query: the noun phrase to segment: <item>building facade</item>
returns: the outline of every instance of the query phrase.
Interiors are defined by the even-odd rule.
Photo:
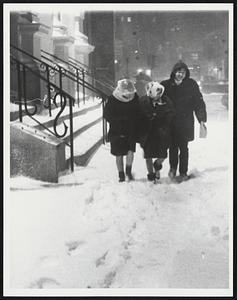
[[[41,50],[45,51],[50,54],[54,55],[68,63],[69,58],[75,59],[86,66],[89,65],[89,54],[94,51],[94,46],[88,42],[88,38],[84,33],[84,13],[79,12],[71,13],[70,15],[60,11],[53,13],[35,13],[28,11],[18,11],[10,13],[10,41],[12,45],[17,47],[39,59],[41,59],[42,54]],[[38,98],[42,99],[44,91],[43,92],[40,86],[39,79],[31,75],[27,79],[27,83],[28,99],[34,99]],[[15,73],[11,71],[11,91],[17,90],[17,85]],[[16,57],[17,56],[22,55],[12,49],[11,49]],[[18,57],[23,61],[29,59],[26,55],[25,57]],[[35,63],[35,72],[40,72],[40,71]]]

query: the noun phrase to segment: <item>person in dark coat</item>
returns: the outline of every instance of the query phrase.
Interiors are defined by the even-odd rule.
[[[152,81],[152,78],[144,73],[145,72],[141,72],[139,73],[137,74],[139,75],[136,75],[135,87],[138,95],[140,97],[146,95],[146,91],[145,88],[146,84]]]
[[[116,163],[119,175],[119,181],[121,182],[125,181],[125,172],[129,180],[134,180],[133,176],[131,172],[134,155],[136,148],[138,122],[139,110],[138,96],[134,85],[132,81],[128,79],[123,79],[118,81],[117,87],[109,98],[105,106],[103,115],[106,120],[109,124],[108,140],[111,145],[111,154],[116,157]],[[124,174],[124,156],[126,156],[126,168]]]
[[[176,111],[176,115],[173,122],[171,145],[169,149],[169,162],[170,166],[169,177],[173,179],[176,175],[178,163],[179,165],[179,171],[181,180],[188,180],[187,170],[188,172],[188,159],[189,155],[188,142],[194,140],[194,113],[201,126],[205,126],[204,124],[207,120],[206,106],[196,81],[190,78],[190,73],[187,66],[184,62],[180,61],[174,65],[174,66],[169,79],[161,82],[165,89],[164,95],[168,96],[173,103]]]
[[[160,171],[162,167],[163,162],[167,156],[167,150],[169,146],[170,142],[170,128],[171,122],[175,114],[172,102],[167,96],[163,96],[164,88],[162,85],[157,82],[153,81],[146,85],[146,95],[139,99],[140,106],[143,116],[142,127],[140,131],[140,144],[144,151],[144,157],[146,160],[146,164],[148,173],[147,176],[148,180],[152,181],[160,178]],[[153,164],[153,158],[156,159]]]

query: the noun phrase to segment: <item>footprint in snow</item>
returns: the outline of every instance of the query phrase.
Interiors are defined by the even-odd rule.
[[[116,275],[116,271],[115,270],[113,271],[109,271],[111,272],[107,273],[102,284],[102,287],[105,288],[109,288],[113,282]]]
[[[220,234],[220,228],[217,226],[213,226],[212,225],[211,230],[212,235],[216,236]]]
[[[105,260],[108,253],[108,251],[106,251],[102,256],[97,259],[95,263],[96,265],[96,267],[98,267],[105,264]]]
[[[42,256],[41,258],[40,256],[40,261],[41,267],[53,267],[59,265],[59,258],[55,256]]]
[[[84,244],[86,242],[84,241],[80,241],[76,240],[78,241],[70,241],[65,243],[65,244],[68,249],[67,250],[67,254],[71,256],[73,256],[79,254],[80,248],[80,246]]]
[[[125,251],[119,255],[125,260],[125,262],[130,259],[131,259],[131,255],[130,251]]]
[[[51,278],[43,277],[42,277],[37,280],[31,283],[29,287],[33,289],[37,289],[38,287],[38,289],[51,288],[55,288],[56,286],[60,286],[60,283],[55,280]]]

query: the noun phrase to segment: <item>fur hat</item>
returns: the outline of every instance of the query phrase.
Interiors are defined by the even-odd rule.
[[[113,96],[117,99],[123,102],[127,102],[131,101],[134,97],[136,90],[136,89],[133,82],[131,80],[127,79],[122,79],[118,81],[117,86],[113,93]]]
[[[157,98],[161,97],[164,92],[164,86],[159,83],[155,81],[154,81],[147,83],[147,85],[145,87],[147,96],[153,99],[157,99]]]

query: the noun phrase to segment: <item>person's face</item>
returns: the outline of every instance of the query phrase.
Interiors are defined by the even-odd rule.
[[[178,70],[175,74],[175,78],[177,81],[181,81],[185,78],[186,74],[186,70],[185,69],[182,69]]]
[[[124,92],[122,95],[122,97],[126,99],[127,100],[132,100],[134,98],[135,94],[134,92]]]

